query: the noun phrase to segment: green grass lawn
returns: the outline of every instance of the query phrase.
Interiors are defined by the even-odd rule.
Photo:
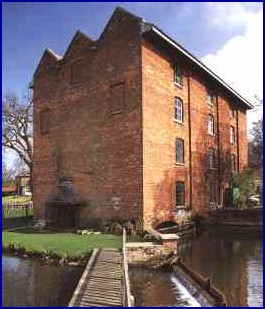
[[[21,203],[25,203],[31,200],[31,196],[23,196],[16,195],[12,196],[2,196],[2,203],[4,204],[8,204],[17,203],[17,204]]]
[[[108,234],[98,234],[80,235],[72,233],[61,233],[44,230],[40,232],[32,230],[17,230],[13,231],[6,231],[2,232],[2,247],[7,248],[10,244],[22,246],[28,251],[51,252],[55,253],[62,257],[85,257],[95,248],[121,248],[122,244],[122,237]]]

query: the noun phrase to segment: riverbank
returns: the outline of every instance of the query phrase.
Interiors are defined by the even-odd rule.
[[[70,232],[62,232],[47,230],[39,230],[27,228],[23,229],[19,229],[2,232],[2,251],[7,253],[25,258],[35,258],[47,263],[58,264],[63,265],[68,264],[85,265],[91,253],[94,248],[111,248],[120,249],[122,245],[122,237],[108,234],[95,233],[91,232],[91,234],[81,235]]]

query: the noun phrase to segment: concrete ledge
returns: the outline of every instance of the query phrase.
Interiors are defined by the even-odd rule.
[[[175,241],[179,239],[180,237],[176,234],[161,234],[161,238],[163,242],[164,241],[170,240]]]
[[[137,248],[135,249],[140,248],[161,248],[162,246],[163,245],[152,242],[129,242],[131,243],[126,243],[126,248],[130,249]]]
[[[177,248],[179,237],[178,235],[173,233],[167,234],[163,234],[155,230],[151,227],[147,227],[145,230],[158,241],[158,243],[162,245],[165,249],[170,249],[176,252]]]

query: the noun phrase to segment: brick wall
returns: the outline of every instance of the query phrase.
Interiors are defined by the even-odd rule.
[[[203,213],[209,209],[209,179],[217,179],[221,205],[224,189],[228,186],[231,174],[228,166],[209,172],[207,168],[207,157],[209,148],[213,147],[219,150],[219,161],[232,153],[236,156],[239,168],[243,169],[247,162],[246,114],[221,88],[200,72],[183,57],[160,41],[140,36],[141,23],[140,19],[117,8],[98,40],[94,42],[80,32],[76,33],[63,58],[59,58],[50,51],[45,52],[34,75],[34,167],[33,176],[35,217],[42,220],[45,216],[45,204],[58,197],[58,186],[62,180],[72,181],[73,186],[75,202],[86,206],[79,208],[78,225],[86,225],[91,218],[103,218],[131,219],[140,223],[156,225],[163,221],[183,219],[190,214],[190,209],[195,213]],[[175,181],[185,182],[185,208],[177,211],[175,207]],[[183,138],[185,147],[185,164],[175,164],[175,138]],[[184,105],[184,122],[181,124],[174,121],[174,97],[182,98]],[[184,72],[183,87],[173,84],[173,67],[175,62],[179,63]],[[207,133],[207,114],[213,114],[216,124],[216,133],[213,137]],[[49,116],[49,133],[41,133],[41,116],[44,110]],[[229,140],[229,128],[232,124],[237,129],[237,145],[231,146]],[[218,97],[214,106],[209,106],[205,101],[209,89]],[[229,114],[232,104],[238,110],[232,119]]]
[[[216,181],[218,205],[222,205],[224,192],[231,179],[230,155],[234,153],[240,170],[247,165],[246,112],[239,108],[236,103],[226,95],[220,87],[205,77],[177,53],[173,54],[164,47],[162,43],[158,44],[152,37],[147,36],[143,39],[142,50],[143,88],[143,155],[144,221],[145,225],[151,224],[155,227],[159,222],[176,220],[191,208],[194,214],[203,214],[210,209],[210,181]],[[185,181],[185,198],[186,210],[177,210],[175,206],[175,194],[174,189],[176,181]],[[175,140],[178,136],[185,140],[185,165],[175,164]],[[184,101],[184,124],[174,122],[174,99],[177,95]],[[173,69],[174,63],[179,63],[183,69],[183,88],[173,84]],[[219,168],[208,171],[208,155],[210,147],[216,148],[218,154]],[[215,118],[215,135],[210,135],[207,130],[207,117],[210,113]],[[235,146],[230,145],[230,128],[231,124],[238,131]],[[216,96],[214,106],[207,104],[207,94],[210,90]],[[236,111],[234,117],[230,117],[230,111],[234,107]]]
[[[35,132],[34,145],[34,174],[33,178],[35,214],[36,219],[41,219],[45,217],[44,208],[45,203],[56,198],[60,180],[69,180],[73,182],[75,200],[85,202],[86,206],[80,208],[79,219],[79,224],[84,225],[92,218],[116,218],[140,220],[142,209],[142,190],[141,85],[139,31],[138,19],[117,9],[98,41],[93,43],[90,39],[78,32],[69,47],[64,58],[60,61],[55,61],[51,55],[43,55],[46,59],[42,60],[34,79],[34,128]],[[46,134],[40,134],[40,112],[45,109],[50,109],[50,132]],[[71,66],[78,61],[76,68]],[[70,84],[73,77],[75,84]]]

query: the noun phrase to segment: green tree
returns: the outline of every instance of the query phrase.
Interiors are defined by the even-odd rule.
[[[233,200],[233,202],[236,207],[241,209],[247,207],[247,203],[248,199],[251,195],[255,193],[255,186],[254,179],[253,170],[249,169],[240,172],[233,175],[233,182],[232,180],[234,193]]]
[[[262,167],[263,159],[263,146],[262,148],[263,142],[263,115],[259,120],[253,123],[253,127],[250,132],[251,136],[251,141],[250,139],[248,147],[249,152],[248,155],[250,168],[259,169],[263,168]],[[257,102],[256,100],[255,108],[259,107],[263,105],[263,100],[256,97]]]

